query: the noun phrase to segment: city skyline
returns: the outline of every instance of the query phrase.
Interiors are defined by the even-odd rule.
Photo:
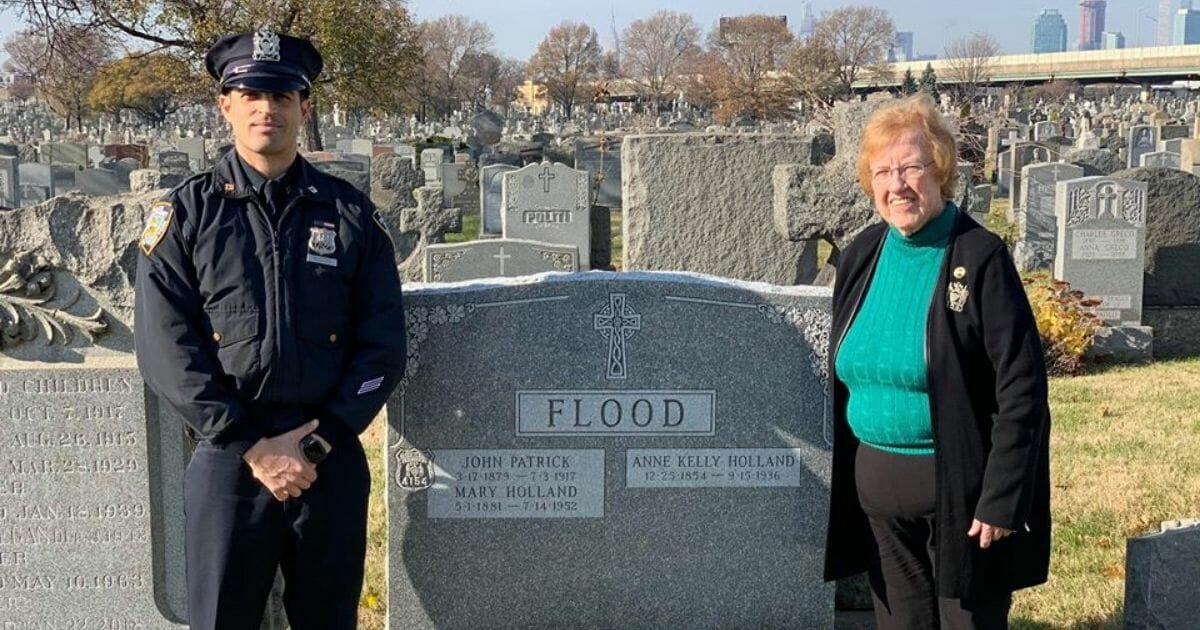
[[[692,0],[684,3],[659,0],[616,0],[606,3],[569,3],[563,8],[548,11],[544,2],[516,0],[500,3],[489,0],[409,0],[406,4],[416,20],[431,20],[447,14],[460,14],[487,24],[494,33],[498,53],[527,61],[549,29],[563,20],[584,21],[595,29],[603,46],[610,47],[613,20],[619,33],[632,22],[664,9],[691,13],[706,32],[714,28],[719,17],[759,13],[787,16],[793,32],[799,32],[804,18],[805,2],[793,0],[743,0],[733,12],[728,2],[716,0]],[[931,55],[943,56],[943,48],[955,38],[981,31],[995,36],[1002,54],[1020,54],[1033,52],[1031,36],[1035,20],[1043,9],[1057,9],[1068,24],[1068,50],[1075,50],[1080,39],[1080,0],[1014,0],[980,11],[979,2],[948,4],[935,0],[886,1],[862,4],[887,10],[899,32],[913,32],[913,53],[917,56]],[[1107,5],[1104,31],[1123,33],[1128,47],[1157,45],[1159,29],[1158,19],[1164,4],[1172,6],[1171,17],[1182,0],[1146,0],[1130,3],[1117,0]],[[0,41],[20,30],[21,22],[12,10],[0,12]],[[822,13],[849,4],[832,0],[813,0],[812,11],[818,18]]]

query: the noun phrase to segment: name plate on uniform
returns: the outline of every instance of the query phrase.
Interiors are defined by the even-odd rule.
[[[626,453],[626,488],[727,488],[800,487],[805,468],[800,450],[791,448],[727,448],[723,449],[629,449]]]
[[[600,449],[536,449],[520,450],[498,449],[446,449],[432,451],[434,481],[428,491],[428,518],[462,519],[513,518],[599,518],[604,516],[604,451]]]

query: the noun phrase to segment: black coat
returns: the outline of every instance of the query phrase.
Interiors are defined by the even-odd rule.
[[[291,185],[290,200],[278,218],[268,212],[237,163],[236,153],[230,150],[211,172],[191,177],[153,208],[138,263],[135,305],[135,340],[139,369],[150,387],[177,408],[198,438],[220,445],[236,442],[246,445],[317,418],[323,421],[318,433],[360,433],[370,423],[404,373],[406,336],[399,279],[391,242],[369,198],[346,182],[318,171],[300,157]]]
[[[1046,581],[1050,548],[1049,473],[1048,455],[1050,419],[1044,356],[1036,326],[1023,286],[1004,242],[950,204],[945,208],[958,214],[927,317],[926,355],[937,479],[936,538],[937,593],[943,597],[962,598],[974,594],[1014,590]],[[880,224],[868,228],[842,253],[833,298],[832,346],[829,353],[835,423],[830,514],[825,561],[826,581],[864,572],[874,543],[859,502],[854,479],[854,461],[858,443],[846,421],[848,389],[836,376],[835,363],[838,348],[869,286],[888,225]],[[984,550],[967,533],[974,518],[991,525],[1014,529],[1015,533]],[[967,296],[959,312],[951,307],[949,285],[956,282],[966,286]]]

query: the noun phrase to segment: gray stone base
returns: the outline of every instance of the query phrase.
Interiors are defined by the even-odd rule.
[[[1146,307],[1143,311],[1143,322],[1153,328],[1155,333],[1154,352],[1156,358],[1173,358],[1195,356],[1200,356],[1200,307]]]
[[[1196,586],[1200,578],[1200,521],[1163,522],[1161,532],[1128,539],[1127,544],[1124,625],[1127,629],[1194,628],[1200,616],[1200,599],[1196,595]]]
[[[1097,331],[1094,346],[1087,354],[1088,358],[1120,362],[1149,362],[1153,357],[1153,345],[1154,337],[1153,328],[1146,326],[1127,326],[1103,327]]]

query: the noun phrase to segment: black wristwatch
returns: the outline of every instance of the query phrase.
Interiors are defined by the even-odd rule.
[[[315,465],[320,463],[328,456],[330,449],[327,443],[313,432],[301,439],[300,446],[301,450],[306,459]]]

